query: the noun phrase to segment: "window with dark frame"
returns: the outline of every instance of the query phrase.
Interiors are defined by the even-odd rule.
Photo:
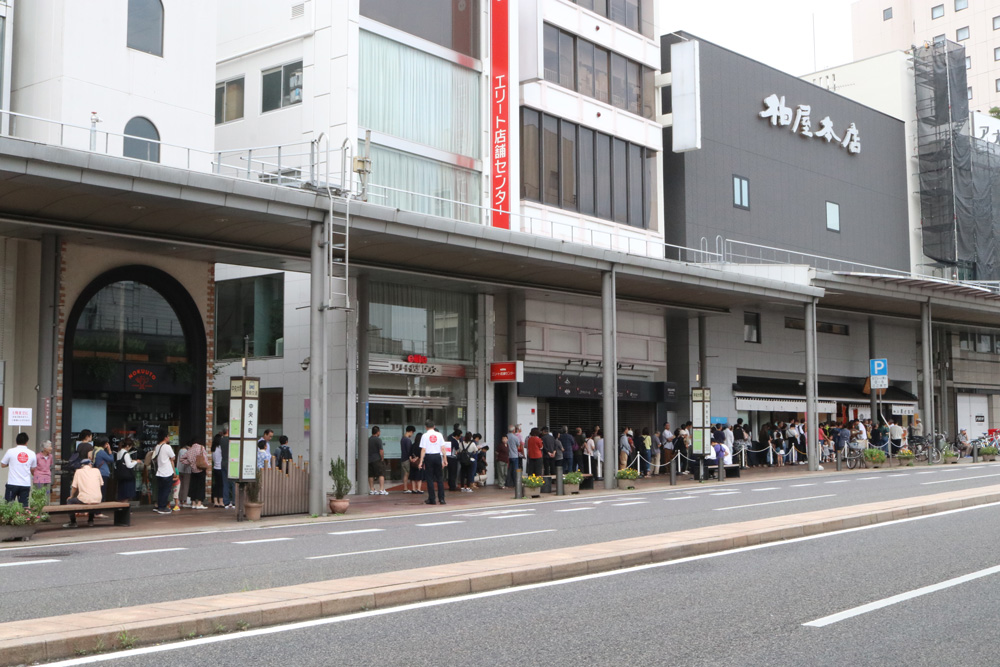
[[[123,133],[123,156],[126,157],[158,163],[160,159],[160,136],[156,127],[151,121],[143,117],[134,117],[126,123]]]
[[[954,8],[956,12],[964,10],[968,8],[968,0],[954,0]]]
[[[225,82],[221,82],[216,85],[215,98],[215,124],[220,124],[244,118],[244,98],[245,80],[242,76]]]
[[[817,321],[816,326],[817,333],[822,333],[846,336],[850,335],[849,325],[829,322]],[[785,328],[804,331],[805,329],[805,322],[803,318],[785,317]]]
[[[749,193],[749,183],[748,178],[733,174],[733,203],[734,207],[746,210],[750,210]]]
[[[161,0],[128,0],[127,27],[127,48],[163,57],[164,10]]]
[[[262,113],[301,103],[302,99],[303,77],[303,62],[299,60],[285,65],[262,71]]]
[[[839,204],[832,202],[826,202],[826,228],[830,231],[840,232],[840,208]]]
[[[655,151],[523,106],[521,110],[522,198],[639,228],[649,228],[653,207]]]
[[[993,25],[993,29],[996,30],[1000,29],[1000,16],[995,16],[992,20]]]
[[[760,331],[761,322],[760,313],[744,311],[744,342],[761,344],[761,329]]]
[[[216,282],[216,359],[237,359],[243,356],[244,336],[249,336],[249,352],[251,357],[267,357],[282,356],[284,331],[284,273],[273,273],[252,277]]]
[[[943,4],[939,5],[931,7],[931,16],[932,20],[940,18],[944,16],[944,5]]]
[[[891,7],[890,7],[883,10],[883,21],[887,21],[893,18],[893,11]]]
[[[970,36],[970,30],[968,26],[964,27],[956,29],[956,41],[960,42],[968,40]]]
[[[641,20],[641,5],[640,0],[570,0],[577,5],[594,12],[611,20],[616,23],[636,32],[640,32]]]
[[[946,35],[942,34],[934,37],[933,40],[933,46],[943,46],[946,42]]]

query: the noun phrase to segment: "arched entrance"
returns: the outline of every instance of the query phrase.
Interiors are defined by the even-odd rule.
[[[206,407],[205,383],[207,358],[205,332],[200,311],[183,286],[166,272],[146,266],[125,266],[103,273],[82,291],[67,320],[64,354],[62,438],[64,459],[72,453],[79,432],[85,428],[108,437],[114,443],[131,436],[142,453],[156,445],[156,431],[165,427],[178,442],[204,438]]]

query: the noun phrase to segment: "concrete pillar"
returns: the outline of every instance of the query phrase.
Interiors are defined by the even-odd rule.
[[[948,433],[950,438],[954,439],[958,435],[956,422],[956,429],[950,429],[950,396],[948,388],[948,380],[947,361],[950,357],[949,340],[948,332],[940,329],[937,336],[938,346],[938,358],[937,362],[939,385],[939,397],[940,421],[938,428],[942,431]]]
[[[818,470],[819,463],[817,398],[816,345],[816,300],[814,299],[805,305],[805,376],[806,398],[806,449],[808,460],[808,468],[812,471]]]
[[[40,451],[42,442],[46,440],[59,440],[53,436],[55,420],[55,400],[57,377],[57,351],[56,347],[58,320],[58,285],[57,274],[59,266],[59,240],[54,234],[44,234],[41,239],[40,285],[39,300],[38,392],[36,411],[38,428],[35,449]],[[50,415],[48,429],[45,428],[45,412],[47,399],[49,403]],[[54,444],[54,451],[61,455],[61,448]]]
[[[367,461],[368,449],[367,444],[372,424],[368,423],[369,415],[368,405],[369,401],[369,300],[368,277],[363,274],[358,276],[356,292],[357,300],[357,408],[356,420],[357,446],[356,451],[357,459],[357,492],[363,496],[369,492]]]
[[[618,440],[617,425],[617,362],[616,339],[617,335],[615,274],[613,266],[610,271],[605,272],[602,277],[602,352],[603,410],[602,426],[604,433],[604,480],[606,489],[615,488],[617,484],[614,472],[617,470],[617,444]]]
[[[932,362],[932,317],[930,300],[921,305],[921,334],[922,368],[923,373],[922,382],[922,389],[920,397],[921,414],[923,426],[923,435],[933,438],[934,429],[933,371]]]
[[[523,293],[516,293],[513,289],[507,292],[506,322],[507,342],[507,361],[518,361],[518,324],[524,304]],[[508,383],[507,387],[508,395],[508,411],[507,415],[508,425],[516,425],[518,421],[518,383]]]
[[[324,476],[328,467],[325,450],[325,426],[327,417],[324,410],[325,404],[325,325],[326,289],[325,229],[323,222],[314,222],[311,229],[310,322],[310,427],[309,450],[309,513],[313,515],[327,514],[324,489]]]
[[[868,327],[868,347],[869,359],[879,358],[876,355],[874,323],[874,317],[868,317],[867,323]],[[872,423],[873,427],[877,428],[880,422],[877,411],[878,409],[877,390],[870,389],[870,406],[872,418]]]
[[[699,381],[698,386],[703,388],[709,386],[707,379],[708,374],[707,361],[707,319],[705,315],[698,315],[698,344],[699,366]]]

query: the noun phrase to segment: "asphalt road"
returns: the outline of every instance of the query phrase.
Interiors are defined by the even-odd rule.
[[[134,538],[88,543],[18,547],[0,551],[0,622],[264,588],[571,546],[698,527],[994,484],[1000,479],[1000,464],[976,466],[937,466],[926,470],[914,468],[719,486],[709,483],[696,489],[670,490],[603,497],[593,494],[554,501],[526,501],[516,506],[470,509],[264,529],[254,528],[148,538]]]
[[[274,628],[251,630],[159,647],[160,653],[151,655],[150,649],[87,660],[121,667],[142,666],[157,662],[227,666],[287,664],[310,666],[336,663],[350,665],[411,665],[468,664],[573,666],[583,664],[778,665],[960,665],[996,665],[996,603],[1000,590],[998,505],[990,505],[596,575]]]

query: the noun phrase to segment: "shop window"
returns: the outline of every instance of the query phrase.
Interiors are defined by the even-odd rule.
[[[426,289],[391,283],[372,283],[369,288],[370,301],[369,312],[369,339],[370,351],[375,354],[404,358],[410,354],[424,355],[432,359],[466,361],[473,358],[475,324],[473,295]]]
[[[276,273],[254,277],[216,282],[216,358],[221,359],[238,359],[244,355],[244,337],[249,336],[249,357],[283,357],[284,273]]]
[[[479,21],[481,0],[421,0],[417,2],[410,0],[361,0],[359,9],[361,15],[457,52],[479,59]]]
[[[133,117],[124,127],[123,156],[153,162],[160,162],[160,152],[159,133],[151,121],[142,117]]]
[[[244,100],[245,78],[241,77],[217,84],[215,94],[215,124],[220,124],[244,118]]]
[[[303,77],[303,64],[301,60],[268,70],[262,71],[262,113],[301,103],[302,99]]]
[[[893,18],[893,11],[891,7],[890,7],[883,10],[883,21],[887,21]]]
[[[826,202],[826,228],[830,231],[840,232],[840,208],[839,204],[831,202]]]
[[[127,30],[127,48],[162,57],[163,48],[164,9],[160,0],[128,0]]]
[[[760,313],[750,312],[744,312],[744,341],[750,343],[761,343],[761,324]]]
[[[749,182],[747,178],[733,174],[733,197],[734,207],[749,210],[750,206],[749,199]]]
[[[940,18],[944,16],[944,5],[943,4],[939,5],[931,7],[931,16],[932,20]]]

